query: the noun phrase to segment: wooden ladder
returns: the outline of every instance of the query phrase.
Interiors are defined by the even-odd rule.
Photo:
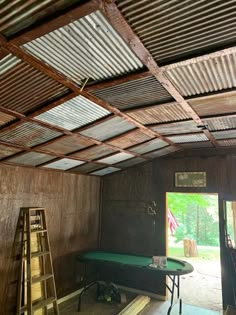
[[[40,314],[47,315],[49,305],[52,305],[53,313],[51,311],[50,314],[54,314],[59,315],[55,283],[52,262],[48,232],[46,222],[45,209],[37,207],[33,208],[21,208],[17,228],[20,234],[21,251],[20,256],[20,266],[17,293],[17,310],[16,314],[38,315]]]

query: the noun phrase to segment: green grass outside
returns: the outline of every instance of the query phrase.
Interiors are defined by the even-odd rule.
[[[216,260],[220,259],[220,252],[219,247],[202,246],[198,246],[198,257],[192,257],[192,259],[201,260],[199,259]],[[183,259],[187,257],[184,256],[184,248],[182,247],[169,247],[168,252],[168,256],[170,257],[174,257]]]

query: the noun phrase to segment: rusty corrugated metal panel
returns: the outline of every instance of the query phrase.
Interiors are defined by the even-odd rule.
[[[10,122],[14,121],[16,118],[8,114],[1,112],[0,113],[0,126],[3,126]]]
[[[114,172],[118,171],[121,169],[114,167],[109,167],[102,169],[91,173],[92,175],[103,176],[107,175]]]
[[[117,152],[104,144],[100,145],[96,145],[92,147],[73,154],[74,157],[82,158],[90,160],[98,159],[98,158]]]
[[[218,143],[220,146],[224,146],[229,147],[236,146],[236,139],[231,139],[229,140],[222,140],[218,141]]]
[[[21,60],[11,54],[9,54],[2,59],[0,59],[0,75],[4,74],[6,72],[15,66],[19,63],[21,62]]]
[[[150,1],[136,0],[117,0],[118,6],[123,14],[134,30],[136,34],[140,37],[144,44],[158,62],[163,63],[169,63],[181,58],[185,58],[189,55],[197,55],[201,52],[207,51],[235,43],[236,39],[236,17],[234,13],[236,8],[236,4],[234,0],[216,0],[210,1],[206,0],[196,1],[182,0],[184,1],[174,1],[156,0]]]
[[[172,146],[168,146],[163,148],[159,150],[158,150],[145,154],[145,158],[146,157],[154,159],[159,157],[164,156],[177,151],[181,149]]]
[[[214,138],[218,140],[219,139],[225,139],[232,138],[236,138],[236,130],[228,130],[224,131],[220,131],[212,132],[212,134],[214,137]]]
[[[85,174],[93,172],[102,168],[104,168],[104,166],[93,163],[86,163],[82,165],[74,168],[70,171],[77,173],[77,172],[79,173],[83,173]]]
[[[180,93],[184,96],[189,96],[202,94],[231,88],[236,86],[236,53],[230,52],[222,56],[218,56],[203,60],[199,59],[198,61],[194,60],[191,64],[191,59],[188,64],[181,64],[181,62],[169,67],[165,72],[166,75],[172,83],[176,86]]]
[[[1,80],[1,86],[2,90],[1,95],[1,106],[11,109],[24,114],[37,108],[43,105],[47,102],[51,101],[60,96],[66,94],[69,90],[65,87],[59,83],[50,78],[41,72],[33,68],[27,64],[22,61],[6,73],[2,75]]]
[[[24,29],[41,20],[44,20],[50,16],[54,16],[57,12],[62,10],[76,2],[78,3],[81,1],[75,0],[47,0],[43,1],[41,0],[29,1],[21,0],[15,1],[3,0],[1,1],[0,22],[0,32],[6,36],[10,36],[14,35],[18,33]]]
[[[41,126],[35,123],[27,122],[26,122],[19,125],[17,125],[14,129],[2,131],[0,131],[0,140],[6,142],[20,145],[30,147],[40,144],[55,138],[63,134],[61,134],[61,133]]]
[[[153,137],[152,138],[140,130],[136,130],[134,131],[109,141],[108,140],[108,144],[113,145],[120,148],[124,149],[128,147],[133,146],[136,144],[144,142],[148,140],[151,140]]]
[[[62,170],[67,170],[71,168],[75,167],[84,163],[83,161],[75,160],[67,158],[64,158],[56,161],[43,166],[44,168],[48,168]]]
[[[134,166],[141,163],[147,162],[147,160],[139,157],[134,157],[136,158],[129,159],[127,160],[116,164],[115,166],[119,168],[126,168]]]
[[[198,99],[189,100],[188,102],[200,117],[230,113],[232,113],[236,112],[236,92],[227,92],[229,93],[218,94],[205,97],[197,98]]]
[[[21,150],[16,148],[10,147],[3,145],[0,144],[0,159],[2,159],[9,156],[13,155],[20,152]]]
[[[53,67],[77,83],[81,84],[83,80],[89,79],[97,81],[111,78],[135,71],[143,67],[142,63],[130,49],[117,32],[113,28],[99,11],[97,11],[82,18],[32,41],[22,46],[30,53]]]
[[[181,144],[182,147],[186,149],[190,149],[194,148],[192,149],[199,148],[212,148],[213,146],[211,142],[209,141],[198,141],[200,142],[185,143]]]
[[[198,132],[199,130],[196,123],[192,120],[190,120],[188,121],[173,122],[171,123],[161,124],[151,127],[151,129],[163,135],[179,134],[184,133]]]
[[[134,147],[130,148],[129,150],[139,154],[143,154],[154,150],[159,149],[168,145],[166,142],[160,139],[154,139],[150,141],[149,141]]]
[[[107,164],[115,164],[120,162],[131,158],[134,157],[133,155],[128,153],[122,152],[118,153],[117,153],[111,156],[107,157],[104,158],[99,160],[99,162]]]
[[[96,104],[82,96],[78,96],[74,98],[45,112],[35,117],[35,119],[57,126],[70,130],[72,130],[80,127],[95,121],[108,115],[111,114],[109,111]]]
[[[204,133],[194,133],[196,134],[182,135],[172,136],[168,137],[169,139],[170,140],[175,143],[186,143],[191,142],[206,141],[208,140]]]
[[[126,109],[135,107],[139,107],[147,105],[152,105],[157,104],[163,102],[173,101],[173,98],[171,96],[153,76],[148,77],[139,79],[110,87],[98,90],[92,91],[91,93],[116,107],[120,109]]]
[[[102,141],[113,137],[120,134],[125,133],[125,132],[136,128],[136,126],[127,121],[122,118],[118,117],[115,117],[108,120],[97,125],[84,130],[80,132],[83,135]]]
[[[35,152],[29,152],[25,154],[24,154],[8,160],[9,162],[14,163],[21,164],[25,165],[36,166],[40,164],[44,163],[53,159],[55,159],[55,156],[53,156],[46,154]]]
[[[184,120],[192,118],[186,112],[179,104],[175,103],[171,103],[167,104],[159,105],[148,108],[144,108],[133,111],[127,112],[128,115],[139,122],[145,125],[159,123],[166,122]]]
[[[207,128],[211,131],[221,130],[225,130],[233,128],[236,128],[236,115],[231,115],[229,116],[217,117],[205,119],[203,119],[203,123],[209,127]]]
[[[92,145],[93,145],[93,142],[91,140],[87,139],[80,138],[76,135],[71,135],[73,136],[68,136],[61,138],[63,139],[56,140],[52,143],[44,145],[42,148],[44,150],[49,151],[55,153],[62,154],[66,154],[79,150],[83,149]]]

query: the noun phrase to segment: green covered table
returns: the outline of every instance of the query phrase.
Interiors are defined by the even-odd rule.
[[[155,273],[159,273],[161,275],[165,275],[169,277],[171,281],[171,287],[165,281],[165,285],[171,294],[171,303],[167,313],[169,315],[173,307],[174,296],[175,294],[175,289],[177,289],[177,297],[179,301],[179,314],[183,313],[182,312],[182,301],[180,297],[180,276],[186,274],[191,273],[193,269],[192,265],[187,262],[171,258],[167,258],[167,262],[166,267],[151,267],[152,263],[152,257],[127,254],[111,252],[99,251],[91,251],[78,255],[77,258],[80,263],[84,263],[85,267],[85,274],[86,272],[86,264],[91,263],[98,265],[106,265],[108,264],[113,266],[122,267],[126,266],[134,268],[138,268],[141,270],[146,269],[151,270]],[[80,310],[81,298],[83,294],[86,290],[92,286],[97,283],[97,281],[93,281],[85,285],[79,296],[78,310]]]

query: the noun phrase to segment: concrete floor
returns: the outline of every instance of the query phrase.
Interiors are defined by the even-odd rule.
[[[96,302],[96,294],[95,290],[91,289],[83,295],[82,300],[81,307],[81,311],[77,313],[78,297],[75,297],[63,303],[59,304],[60,315],[116,315],[132,301],[136,296],[135,294],[131,293],[127,293],[125,294],[127,298],[127,302],[122,304],[116,303],[106,303]],[[49,313],[49,315],[54,315],[52,309]]]
[[[96,294],[91,289],[90,292],[85,294],[82,299],[81,310],[78,314],[77,309],[77,304],[79,298],[75,297],[59,305],[60,311],[60,315],[116,315],[130,302],[135,298],[135,295],[130,293],[126,293],[127,299],[127,303],[123,304],[113,303],[115,304],[97,303],[96,300]],[[162,302],[164,301],[151,300],[151,301],[138,315],[166,315],[169,307],[169,301]],[[182,315],[221,315],[222,313],[197,307],[184,304],[183,309]],[[171,315],[178,315],[179,313],[178,305],[175,305],[171,312]],[[53,314],[52,310],[49,315]]]

